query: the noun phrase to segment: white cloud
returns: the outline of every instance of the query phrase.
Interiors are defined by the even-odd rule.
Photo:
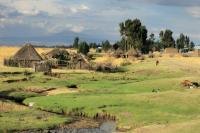
[[[196,6],[194,7],[188,7],[187,10],[189,13],[190,14],[194,17],[196,18],[200,18],[200,6]]]
[[[72,26],[70,30],[73,32],[78,33],[82,32],[84,29],[84,27],[82,26]]]
[[[72,6],[69,8],[71,12],[75,13],[89,10],[89,7],[85,6],[87,5],[81,4],[83,5],[76,6]]]
[[[0,3],[0,5],[6,6],[6,7],[15,9],[18,12],[24,15],[33,16],[37,15],[43,12],[46,13],[51,16],[56,15],[62,15],[68,13],[77,13],[89,10],[89,7],[83,4],[79,5],[67,5],[54,0],[1,0]]]
[[[60,23],[54,24],[56,23],[50,23],[46,21],[47,22],[37,22],[33,24],[32,23],[32,27],[36,27],[47,31],[48,34],[57,33],[59,33],[65,31],[71,31],[75,33],[79,33],[83,31],[85,28],[83,26],[74,24],[64,24]]]
[[[3,28],[7,25],[11,25],[22,24],[25,22],[21,19],[17,19],[5,18],[0,18],[0,28]]]

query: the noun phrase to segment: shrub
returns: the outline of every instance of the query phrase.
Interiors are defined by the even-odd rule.
[[[122,50],[119,49],[117,50],[113,53],[113,55],[115,58],[120,58],[124,53]]]
[[[119,65],[124,66],[131,65],[131,62],[127,60],[125,60]]]
[[[154,58],[155,56],[151,51],[148,56],[150,58]]]
[[[183,53],[182,56],[185,57],[191,57],[191,55],[187,53]]]
[[[143,55],[142,55],[136,59],[140,60],[145,60],[145,56]]]
[[[66,86],[69,88],[78,88],[76,84],[70,84]]]
[[[118,70],[119,70],[117,66],[114,66],[110,63],[99,63],[101,64],[97,64],[95,68],[94,67],[95,71],[102,72],[110,72],[111,73],[118,72]]]
[[[128,56],[131,57],[138,57],[142,56],[141,52],[139,52],[139,51],[134,49],[130,49],[128,52]]]

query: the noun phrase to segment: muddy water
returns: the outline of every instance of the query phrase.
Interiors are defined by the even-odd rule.
[[[116,130],[116,123],[112,121],[108,121],[104,122],[101,124],[100,125],[98,128],[88,128],[72,129],[66,128],[66,129],[64,128],[60,129],[62,128],[57,129],[47,130],[37,130],[33,131],[33,130],[28,131],[16,132],[17,133],[114,133]]]

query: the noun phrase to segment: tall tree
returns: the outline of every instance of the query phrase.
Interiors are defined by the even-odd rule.
[[[111,45],[109,41],[107,40],[105,41],[103,41],[102,44],[102,48],[104,51],[108,51],[111,47]]]
[[[194,50],[195,46],[195,43],[193,41],[190,43],[190,47],[189,48],[191,51]]]
[[[132,48],[136,49],[140,49],[139,50],[143,47],[144,44],[145,46],[147,36],[147,32],[148,32],[145,26],[144,27],[139,19],[135,19],[133,20],[130,19],[126,20],[126,21],[119,24],[120,29],[120,33],[122,37],[125,41],[125,49],[127,50]]]
[[[159,35],[160,35],[160,41],[164,47],[165,48],[171,47],[175,47],[175,41],[173,37],[173,32],[170,30],[168,29],[164,31],[161,31]]]
[[[154,51],[155,47],[154,43],[155,45],[155,36],[152,32],[147,40],[146,44],[144,48],[145,53],[148,53],[150,51]]]
[[[95,48],[93,49],[97,48],[97,44],[95,43],[90,43],[89,46],[91,48]]]
[[[72,47],[77,49],[79,46],[79,37],[75,37],[73,45],[74,46]]]
[[[194,47],[194,43],[192,42],[190,42],[190,38],[182,33],[181,33],[179,37],[178,39],[177,37],[176,44],[177,49],[180,49],[178,50],[185,48],[189,48],[187,49],[192,50]]]
[[[83,54],[86,55],[87,55],[87,54],[89,51],[89,44],[88,46],[87,42],[84,41],[79,44],[78,52]]]
[[[185,46],[185,37],[183,33],[181,33],[179,37],[176,41],[176,46],[178,50],[183,49]]]

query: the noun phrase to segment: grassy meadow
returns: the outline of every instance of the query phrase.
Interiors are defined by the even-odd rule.
[[[72,112],[75,108],[87,114],[92,117],[97,113],[105,112],[117,116],[117,125],[119,129],[127,129],[126,132],[143,133],[198,133],[200,129],[200,89],[189,89],[182,86],[181,83],[184,80],[189,80],[197,82],[200,82],[199,73],[200,75],[200,59],[196,57],[190,57],[186,58],[179,56],[170,57],[169,55],[163,55],[163,57],[150,58],[146,57],[144,61],[138,61],[130,60],[131,64],[120,67],[126,72],[112,73],[105,73],[83,70],[69,70],[65,69],[61,70],[52,70],[61,74],[59,77],[51,77],[43,75],[43,73],[34,73],[29,76],[31,80],[22,82],[7,83],[6,81],[12,79],[20,79],[28,77],[22,73],[14,75],[10,74],[0,75],[0,94],[16,100],[20,100],[26,105],[33,103],[33,107],[30,108],[22,106],[6,100],[1,100],[0,105],[0,131],[33,129],[38,128],[48,128],[60,124],[68,122],[72,119],[70,117],[44,112],[48,111],[60,113],[63,112]],[[26,70],[33,71],[30,69],[6,67],[2,65],[3,61],[3,58],[7,58],[17,51],[18,47],[0,47],[0,72],[22,72]],[[121,64],[126,59],[116,59],[105,56],[98,56],[95,62],[100,62],[109,61],[117,65]],[[55,88],[54,90],[48,91],[45,93],[37,93],[37,90],[46,90],[50,88]],[[50,50],[41,48],[37,51],[40,53]],[[77,85],[77,89],[71,89],[67,87],[71,85]],[[161,62],[158,66],[154,65],[157,59]]]

